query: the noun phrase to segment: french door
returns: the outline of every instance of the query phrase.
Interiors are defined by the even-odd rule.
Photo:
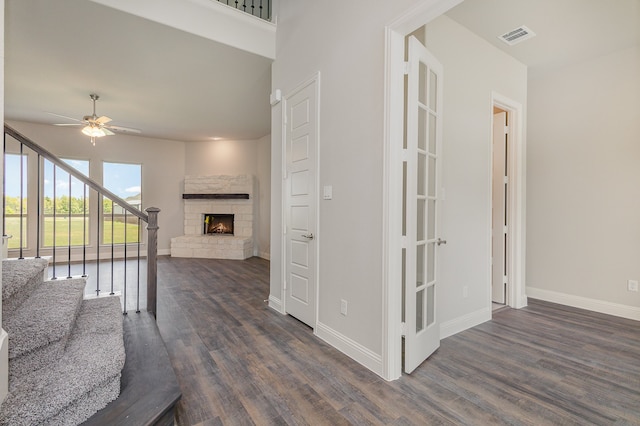
[[[441,151],[442,101],[442,66],[413,35],[408,41],[409,45],[406,122],[405,183],[405,225],[404,264],[405,322],[404,326],[405,346],[404,371],[409,374],[440,346],[439,322],[437,313],[438,271],[438,253],[445,241],[439,238],[438,223]]]

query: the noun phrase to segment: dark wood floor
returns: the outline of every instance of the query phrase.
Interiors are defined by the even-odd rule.
[[[312,335],[312,330],[290,317],[281,315],[268,308],[263,301],[268,295],[268,262],[257,258],[240,261],[182,259],[160,257],[159,262],[159,294],[158,323],[183,393],[177,409],[177,424],[182,425],[337,425],[356,424],[429,425],[447,424],[582,425],[640,424],[640,322],[628,320],[532,300],[529,307],[520,310],[504,309],[495,313],[492,321],[443,340],[440,349],[411,375],[388,383]]]

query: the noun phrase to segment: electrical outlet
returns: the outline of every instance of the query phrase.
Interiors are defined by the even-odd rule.
[[[639,285],[637,280],[628,280],[627,285],[628,283],[628,291],[634,292],[638,292]]]
[[[468,296],[468,286],[463,286],[463,298],[467,298]]]
[[[345,316],[347,315],[347,307],[348,305],[346,300],[342,299],[341,302],[341,314]]]

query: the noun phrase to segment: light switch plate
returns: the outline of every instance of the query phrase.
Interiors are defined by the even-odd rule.
[[[332,186],[328,185],[327,185],[323,187],[323,199],[326,200],[331,200],[332,198]]]

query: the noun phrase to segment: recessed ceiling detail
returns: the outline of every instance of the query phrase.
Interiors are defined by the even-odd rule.
[[[498,37],[502,41],[511,46],[519,43],[535,36],[536,34],[527,27],[525,26],[521,26],[504,34]]]

